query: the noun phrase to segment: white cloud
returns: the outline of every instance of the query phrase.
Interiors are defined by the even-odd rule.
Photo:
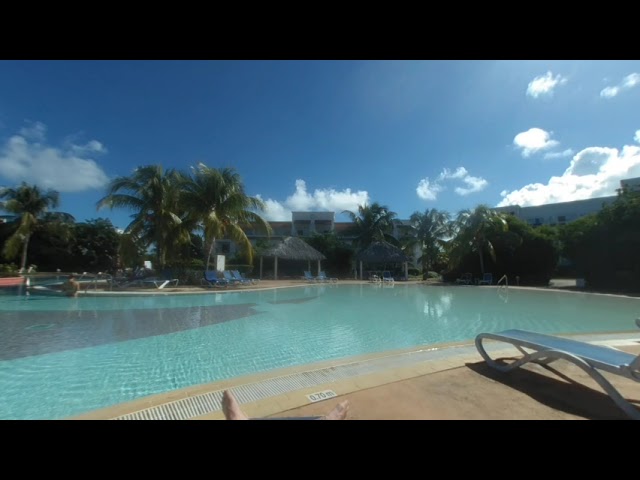
[[[265,211],[260,215],[267,220],[274,221],[291,221],[291,210],[287,210],[282,204],[274,200],[270,199],[264,200],[260,195],[256,195],[256,197],[264,201],[265,205]]]
[[[604,98],[610,98],[614,97],[623,91],[630,89],[639,84],[640,84],[640,73],[633,73],[626,76],[622,80],[618,85],[605,87],[600,93],[600,96]]]
[[[559,152],[550,152],[545,154],[544,157],[546,159],[551,159],[562,158],[570,156],[574,153],[572,149],[566,149],[566,150]]]
[[[56,148],[46,144],[46,126],[38,121],[28,127],[21,129],[18,135],[14,135],[0,147],[0,175],[10,181],[17,182],[23,181],[34,184],[44,188],[50,188],[63,192],[75,192],[95,188],[102,188],[108,181],[108,177],[97,163],[87,155],[107,152],[100,142],[93,140],[82,146],[74,145],[62,148]]]
[[[621,150],[605,147],[589,147],[577,153],[571,160],[568,167],[562,175],[551,177],[546,184],[538,183],[526,185],[520,189],[509,192],[504,190],[501,194],[503,198],[498,206],[518,205],[523,206],[530,206],[614,195],[620,186],[620,180],[640,176],[640,146],[634,145],[624,145]]]
[[[349,188],[339,191],[332,189],[316,189],[312,194],[307,191],[305,180],[298,179],[295,183],[295,192],[282,202],[271,199],[264,200],[266,207],[263,217],[268,220],[277,221],[286,221],[291,220],[291,211],[332,211],[339,213],[345,210],[357,211],[359,205],[363,205],[369,203],[369,196],[367,191],[353,191]],[[262,198],[259,194],[257,197]]]
[[[541,75],[534,78],[528,85],[526,94],[534,98],[541,96],[551,96],[556,86],[565,84],[567,82],[567,78],[558,75],[554,77],[551,71],[548,71],[545,75]]]
[[[444,168],[438,178],[441,180],[448,179],[464,179],[468,175],[468,171],[463,167],[459,167],[452,173],[448,168]]]
[[[20,129],[19,134],[25,138],[35,141],[44,141],[46,134],[46,127],[43,123],[39,122],[28,122],[29,126]]]
[[[640,143],[640,130],[637,130],[635,133],[634,140],[638,143]]]
[[[90,140],[87,144],[83,145],[79,145],[71,144],[70,149],[74,154],[79,155],[94,153],[102,154],[107,153],[107,150],[101,142],[94,140]]]
[[[431,182],[428,177],[421,179],[416,189],[417,195],[421,198],[425,200],[436,200],[437,194],[443,190],[443,187],[439,183],[435,182]]]
[[[523,157],[527,157],[540,150],[543,150],[551,148],[559,144],[559,142],[550,139],[551,133],[539,128],[530,128],[528,131],[517,134],[514,138],[513,142],[517,148],[521,148]]]
[[[489,184],[486,180],[480,177],[472,177],[464,167],[458,167],[454,172],[445,167],[437,178],[437,180],[433,182],[427,177],[420,181],[416,190],[419,197],[425,200],[436,200],[437,194],[446,188],[441,184],[445,180],[460,180],[467,185],[467,188],[459,187],[454,188],[454,192],[463,196],[483,190]]]
[[[464,196],[483,190],[488,185],[488,181],[480,177],[474,177],[469,175],[463,178],[463,182],[467,184],[468,188],[457,187],[453,190],[459,195]]]

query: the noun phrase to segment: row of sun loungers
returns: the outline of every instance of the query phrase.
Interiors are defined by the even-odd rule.
[[[369,281],[373,283],[394,283],[395,281],[394,277],[392,276],[390,271],[383,271],[381,276],[376,275],[374,274],[369,276]]]
[[[204,276],[201,282],[204,285],[208,286],[225,287],[231,285],[252,285],[258,282],[260,280],[252,279],[248,279],[237,270],[231,271],[226,271],[222,272],[222,276],[216,270],[204,271]]]
[[[311,272],[309,271],[304,271],[304,275],[302,278],[307,281],[310,282],[319,282],[326,283],[330,282],[335,283],[339,280],[336,278],[328,277],[325,272],[321,271],[317,277],[312,276]]]
[[[473,278],[471,273],[464,273],[460,278],[456,279],[456,284],[469,285],[474,284]],[[482,279],[477,279],[476,282],[477,285],[493,285],[493,278],[492,273],[485,273]]]

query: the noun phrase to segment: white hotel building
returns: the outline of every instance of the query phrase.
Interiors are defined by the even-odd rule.
[[[493,208],[496,211],[511,214],[533,226],[550,225],[562,225],[590,214],[596,213],[602,209],[604,205],[611,204],[618,196],[611,196],[564,202],[525,207],[517,205]],[[621,187],[626,187],[633,191],[640,191],[640,177],[621,180]]]
[[[255,247],[258,240],[267,240],[273,245],[288,236],[308,237],[316,233],[325,233],[334,232],[350,244],[352,238],[344,234],[352,226],[352,222],[335,222],[335,212],[320,211],[292,212],[291,221],[270,221],[273,232],[270,238],[263,232],[252,229],[246,229],[245,233]],[[526,207],[522,207],[518,205],[494,208],[495,211],[511,214],[533,226],[550,225],[561,225],[601,210],[604,205],[612,203],[618,196],[612,196]],[[237,247],[233,241],[226,239],[221,239],[216,242],[216,249],[218,254],[232,255],[236,253]],[[621,187],[626,187],[634,191],[640,191],[640,177],[621,180]],[[394,230],[392,234],[398,238],[403,228],[407,228],[410,220],[401,220],[397,219],[394,223]]]

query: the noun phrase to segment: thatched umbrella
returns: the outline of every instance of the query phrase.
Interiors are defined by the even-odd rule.
[[[408,279],[408,264],[409,258],[403,253],[401,249],[385,241],[379,241],[373,243],[368,247],[356,255],[356,259],[360,261],[360,279],[363,280],[363,262],[388,263],[404,263],[405,279]]]
[[[323,254],[312,247],[298,237],[286,237],[278,244],[261,253],[260,260],[260,278],[262,278],[263,257],[274,257],[274,279],[277,279],[278,258],[290,260],[307,260],[310,266],[310,261],[317,260],[318,264],[318,273],[321,269],[321,260],[326,258]]]

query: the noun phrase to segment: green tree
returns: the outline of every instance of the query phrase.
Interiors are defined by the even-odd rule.
[[[75,234],[75,241],[72,250],[78,266],[83,269],[88,269],[92,271],[111,271],[116,267],[119,243],[119,235],[109,219],[99,218],[75,224],[74,232]]]
[[[59,268],[62,270],[71,270],[72,266],[76,265],[75,259],[71,248],[75,241],[75,218],[69,214],[61,212],[48,212],[43,214],[38,223],[37,227],[34,231],[29,244],[31,263],[38,265],[38,269],[42,271],[54,271]]]
[[[271,227],[257,212],[264,212],[264,203],[259,198],[248,196],[245,192],[240,175],[232,168],[216,169],[201,163],[196,167],[192,168],[192,174],[183,184],[182,204],[187,213],[189,224],[193,227],[200,228],[204,232],[206,263],[205,269],[209,269],[212,254],[215,250],[215,243],[217,238],[228,238],[236,242],[247,257],[248,262],[252,264],[253,254],[253,248],[243,228],[250,226],[263,231],[270,235]]]
[[[431,209],[424,212],[414,212],[410,218],[410,224],[411,228],[408,241],[406,243],[411,251],[416,245],[420,248],[421,256],[417,259],[421,264],[423,272],[433,270],[433,266],[437,263],[443,252],[443,248],[447,241],[452,235],[453,231],[449,213],[435,209]]]
[[[184,224],[180,201],[181,188],[184,184],[184,176],[179,172],[171,168],[165,172],[160,164],[138,167],[129,178],[125,176],[114,179],[108,187],[106,196],[99,200],[97,204],[98,209],[105,207],[114,208],[125,208],[133,210],[132,221],[125,229],[125,233],[130,234],[147,248],[154,244],[156,263],[162,268],[177,255],[176,251],[183,245],[190,241],[189,228]]]
[[[123,233],[118,235],[118,247],[117,251],[118,259],[117,266],[124,268],[131,268],[142,265],[144,258],[146,248],[136,236],[130,233]]]
[[[330,232],[321,234],[317,233],[305,239],[308,244],[320,252],[325,255],[326,259],[323,263],[324,269],[330,271],[332,275],[347,275],[351,274],[351,268],[352,256],[354,252],[352,248],[345,243],[342,239],[333,232]]]
[[[372,243],[376,241],[386,241],[397,246],[399,241],[392,235],[393,231],[393,222],[397,215],[386,206],[375,202],[370,205],[360,205],[357,212],[348,211],[348,210],[341,212],[348,215],[353,223],[353,227],[344,233],[354,236],[354,244],[357,249],[361,250],[367,247]]]
[[[44,192],[37,186],[23,182],[18,188],[3,188],[0,192],[0,208],[10,213],[20,216],[19,225],[16,231],[5,243],[3,253],[9,259],[16,257],[22,248],[20,268],[22,272],[26,268],[28,248],[30,239],[38,225],[38,220],[51,208],[56,208],[59,204],[59,192],[50,189]]]
[[[488,252],[494,262],[496,257],[494,248],[492,243],[489,239],[489,235],[495,232],[508,231],[508,224],[504,217],[499,213],[494,211],[486,205],[479,205],[473,210],[464,210],[459,213],[455,222],[454,227],[456,232],[451,253],[451,257],[454,262],[459,262],[465,254],[470,251],[478,253],[481,273],[484,275],[485,271],[484,262],[484,252]]]
[[[578,274],[586,279],[588,284],[594,287],[621,290],[640,290],[640,231],[640,193],[621,188],[618,192],[618,197],[612,204],[604,206],[601,211],[594,215],[587,216],[566,225],[559,231],[564,255],[574,262]]]

